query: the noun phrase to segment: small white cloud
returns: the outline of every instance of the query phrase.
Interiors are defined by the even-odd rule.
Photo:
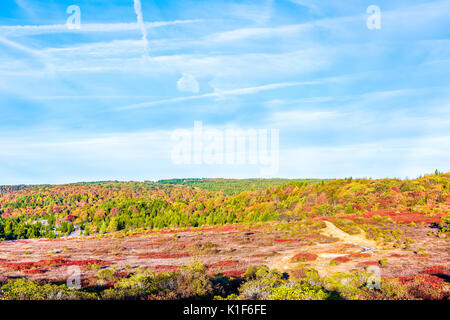
[[[177,89],[180,91],[185,91],[189,92],[198,93],[199,91],[199,84],[195,77],[194,76],[189,74],[183,73],[182,77],[177,81]]]

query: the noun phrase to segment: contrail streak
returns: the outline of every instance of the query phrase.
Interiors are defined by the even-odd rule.
[[[6,38],[0,36],[0,44],[2,44],[21,51],[26,53],[39,59],[43,64],[44,65],[47,72],[53,72],[54,70],[54,65],[48,60],[50,60],[50,56],[38,50],[33,49],[16,42],[10,40]]]
[[[145,56],[149,58],[148,48],[147,31],[144,23],[142,11],[141,2],[140,0],[134,0],[134,6],[135,12],[137,16],[137,23],[141,31],[142,35],[142,39],[144,44],[144,48]]]

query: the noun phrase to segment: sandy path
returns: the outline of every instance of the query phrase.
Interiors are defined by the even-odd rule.
[[[375,247],[377,243],[373,240],[370,240],[365,237],[365,233],[361,229],[361,234],[355,235],[351,235],[338,228],[332,223],[328,221],[324,220],[326,227],[322,232],[325,235],[333,237],[338,238],[343,242],[366,247]]]
[[[338,271],[339,267],[332,267],[330,270],[329,261],[337,257],[347,255],[349,252],[340,251],[333,253],[329,250],[343,245],[348,244],[358,247],[362,246],[375,248],[376,244],[375,240],[370,240],[365,237],[365,233],[361,230],[361,234],[355,235],[351,235],[338,228],[332,223],[328,221],[324,221],[327,227],[321,230],[322,234],[339,239],[340,241],[334,243],[310,247],[307,251],[318,255],[317,259],[313,261],[309,261],[308,264],[319,272],[320,275],[323,276]],[[271,267],[283,272],[297,268],[298,262],[292,262],[290,261],[295,254],[306,250],[292,249],[281,252],[282,255],[274,258],[269,265]],[[361,252],[363,249],[358,248],[356,252]]]
[[[273,259],[269,264],[270,269],[276,269],[282,272],[289,271],[287,270],[294,269],[297,264],[298,263],[291,263],[290,260],[293,256],[299,252],[299,250],[297,249],[293,249],[293,250],[282,251],[282,256],[278,256]]]

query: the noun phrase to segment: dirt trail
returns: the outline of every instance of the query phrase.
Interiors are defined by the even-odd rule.
[[[332,223],[328,221],[324,221],[326,228],[321,232],[325,235],[333,237],[338,238],[344,242],[356,245],[368,247],[375,247],[376,243],[374,240],[370,240],[365,237],[365,233],[361,229],[361,234],[355,235],[351,235],[338,228]]]
[[[293,250],[289,250],[281,252],[284,255],[275,257],[269,264],[269,268],[276,269],[283,272],[287,271],[294,268],[298,264],[290,262],[290,260],[293,256],[299,252],[298,248]]]
[[[319,255],[316,260],[307,262],[309,265],[317,270],[321,276],[326,275],[332,272],[341,271],[340,266],[334,267],[330,270],[329,261],[340,256],[344,256],[348,254],[348,248],[345,247],[349,245],[354,254],[362,251],[361,246],[375,248],[376,242],[365,237],[365,233],[361,230],[361,234],[355,235],[351,235],[338,228],[332,223],[328,221],[324,221],[326,227],[320,231],[322,234],[339,239],[340,241],[329,244],[321,245],[310,247],[306,250],[296,249],[283,251],[281,256],[276,257],[270,264],[270,267],[277,269],[283,272],[296,268],[299,263],[290,261],[294,255],[302,251],[305,251]]]

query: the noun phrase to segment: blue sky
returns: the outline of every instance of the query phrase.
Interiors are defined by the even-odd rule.
[[[71,1],[3,0],[0,6],[0,184],[37,183],[56,183],[103,180],[150,180],[175,177],[259,177],[259,168],[251,165],[178,165],[171,162],[172,134],[177,129],[192,129],[195,121],[201,121],[206,128],[279,129],[279,177],[415,177],[435,170],[450,171],[450,1],[397,0],[313,1],[309,0],[213,1],[159,1],[141,0],[143,24],[138,24],[132,0]],[[368,5],[377,5],[381,10],[381,30],[369,30],[366,25]],[[81,28],[73,30],[66,27],[68,5],[78,5],[81,11]]]

